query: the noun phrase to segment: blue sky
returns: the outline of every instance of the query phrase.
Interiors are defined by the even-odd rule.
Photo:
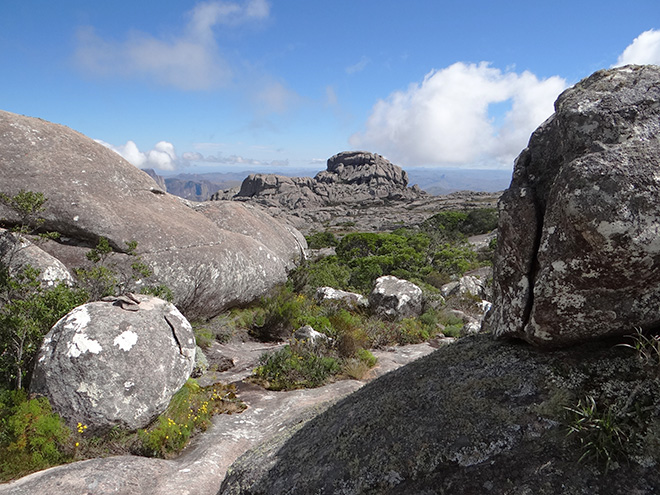
[[[343,0],[270,0],[174,1],[3,0],[0,4],[0,109],[64,124],[115,149],[137,166],[157,168],[161,173],[251,170],[324,169],[326,159],[341,150],[362,149],[382,154],[401,166],[509,168],[531,133],[552,111],[552,104],[562,90],[599,69],[627,63],[660,63],[660,3],[656,0],[610,1],[537,1]]]

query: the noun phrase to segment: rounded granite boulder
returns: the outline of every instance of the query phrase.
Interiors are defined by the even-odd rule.
[[[117,426],[132,430],[146,426],[166,409],[173,394],[183,386],[191,373],[195,358],[195,338],[190,324],[172,304],[154,297],[131,294],[83,305],[74,309],[57,323],[46,336],[38,357],[30,392],[47,396],[56,412],[70,424],[82,423],[92,430],[102,431]]]

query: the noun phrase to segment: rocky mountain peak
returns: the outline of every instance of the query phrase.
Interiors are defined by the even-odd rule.
[[[364,151],[348,151],[339,153],[328,159],[326,171],[319,172],[315,178],[318,182],[350,184],[371,184],[384,185],[389,184],[399,187],[406,188],[408,184],[408,174],[398,166],[393,164],[380,155]]]

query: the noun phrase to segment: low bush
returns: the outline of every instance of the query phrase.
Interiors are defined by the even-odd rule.
[[[320,249],[329,247],[333,247],[337,246],[339,242],[333,233],[328,231],[322,232],[315,232],[305,237],[307,242],[310,249]]]
[[[4,482],[20,476],[66,462],[72,459],[69,442],[72,433],[59,416],[53,413],[48,400],[44,397],[28,399],[23,390],[0,392],[0,481]]]
[[[314,388],[325,384],[332,377],[338,374],[341,370],[341,362],[335,357],[328,354],[328,349],[324,346],[314,346],[298,341],[293,341],[292,343],[273,353],[263,355],[260,360],[260,364],[255,370],[253,379],[267,388],[273,390],[288,390],[300,388]]]

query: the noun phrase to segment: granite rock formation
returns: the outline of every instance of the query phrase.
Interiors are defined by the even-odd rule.
[[[211,200],[230,200],[253,204],[265,209],[269,215],[286,221],[304,233],[329,229],[345,232],[347,228],[362,232],[393,230],[402,226],[418,224],[442,210],[484,207],[495,207],[500,193],[472,192],[459,192],[439,197],[429,195],[416,186],[408,187],[408,174],[379,155],[366,152],[342,152],[328,159],[327,170],[318,173],[315,177],[288,177],[270,174],[253,174],[244,180],[242,187],[218,192],[212,196]]]
[[[534,132],[527,147],[516,160],[512,185],[502,196],[494,280],[494,304],[485,326],[497,335],[519,337],[539,346],[550,347],[566,346],[585,340],[629,333],[635,328],[658,329],[660,325],[660,188],[660,66],[627,66],[598,72],[562,93],[555,104],[556,113]]]
[[[271,174],[251,174],[243,182],[236,195],[219,193],[211,199],[231,199],[236,200],[251,199],[265,206],[282,206],[290,209],[329,206],[338,204],[407,199],[417,198],[426,194],[417,187],[408,188],[408,177],[406,172],[379,155],[366,152],[342,152],[327,160],[327,170],[319,172],[314,178],[304,177],[289,177]]]
[[[368,298],[370,308],[373,313],[382,318],[393,320],[399,320],[405,318],[418,316],[422,313],[423,303],[423,294],[421,288],[409,281],[400,279],[390,275],[379,277],[376,281],[373,289]]]
[[[117,154],[92,140],[68,128],[37,119],[0,111],[0,191],[11,196],[23,188],[46,195],[43,229],[62,233],[61,243],[44,244],[42,248],[72,268],[85,265],[85,253],[103,236],[117,252],[126,252],[126,242],[137,241],[142,260],[153,268],[156,282],[166,284],[174,290],[176,303],[193,300],[203,295],[203,299],[195,302],[200,316],[213,316],[231,305],[246,303],[258,298],[274,285],[286,280],[286,269],[301,258],[300,235],[280,242],[296,247],[283,258],[281,249],[278,255],[265,244],[274,240],[265,238],[258,239],[219,228],[217,223],[191,208],[190,203],[166,193],[145,173],[131,165]],[[8,226],[20,221],[14,211],[0,204],[0,216]],[[287,229],[273,229],[288,238],[292,235]],[[244,223],[251,223],[250,212],[246,208]]]
[[[131,294],[83,305],[73,310],[56,324],[46,336],[38,357],[31,385],[31,393],[47,395],[55,412],[65,418],[70,425],[83,424],[93,431],[106,431],[116,426],[132,430],[145,427],[167,408],[173,394],[183,386],[191,373],[195,359],[195,339],[191,325],[172,304],[154,297]]]
[[[6,267],[12,275],[22,272],[28,265],[39,270],[38,279],[43,286],[48,287],[63,282],[68,285],[73,285],[75,279],[65,265],[28,240],[26,236],[11,232],[5,229],[0,229],[0,263]]]

